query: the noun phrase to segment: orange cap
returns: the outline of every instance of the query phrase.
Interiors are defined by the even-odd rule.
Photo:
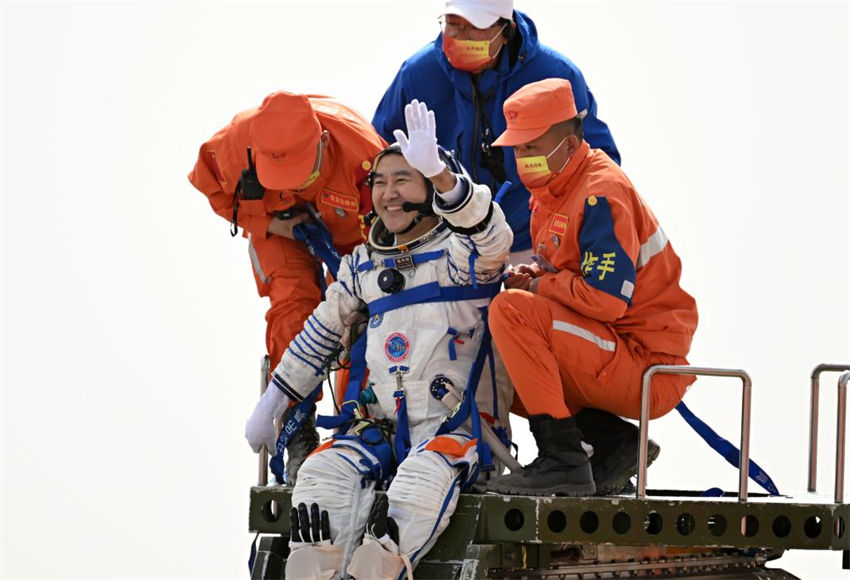
[[[503,109],[507,126],[506,131],[495,140],[493,146],[512,146],[527,143],[543,135],[552,125],[574,118],[578,115],[570,82],[559,78],[549,78],[526,85],[515,92],[504,102]]]
[[[267,96],[250,122],[250,134],[253,147],[256,153],[256,165],[259,181],[265,188],[275,190],[290,190],[298,187],[305,182],[310,175],[316,162],[317,146],[322,130],[320,123],[307,97],[281,91]]]

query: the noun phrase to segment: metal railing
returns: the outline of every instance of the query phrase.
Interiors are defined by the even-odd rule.
[[[740,378],[743,382],[742,391],[741,434],[739,469],[739,486],[738,499],[742,502],[747,501],[751,407],[751,380],[748,374],[742,370],[720,369],[715,368],[693,367],[685,365],[656,365],[648,368],[643,375],[641,397],[640,426],[640,437],[638,455],[638,465],[636,498],[641,499],[646,499],[646,485],[648,454],[648,428],[650,409],[651,381],[653,376],[657,374],[669,374],[685,376],[701,376],[734,377]]]
[[[259,463],[258,486],[264,486],[268,485],[268,467],[269,457],[265,446],[261,446],[259,453]],[[261,363],[260,397],[264,394],[268,386],[269,380],[270,363],[268,355],[265,355]]]
[[[837,405],[838,411],[836,441],[836,462],[835,485],[835,494],[834,498],[836,504],[843,503],[845,452],[847,390],[847,384],[850,379],[850,372],[842,374],[838,382],[838,396]]]
[[[817,491],[818,469],[818,411],[820,407],[820,374],[826,372],[845,372],[838,380],[838,416],[836,421],[835,446],[835,503],[842,503],[844,499],[844,455],[845,433],[847,425],[847,383],[850,379],[850,373],[843,371],[850,371],[850,365],[821,363],[812,370],[812,383],[811,406],[809,418],[809,491],[813,492]]]
[[[811,373],[811,394],[809,435],[808,492],[816,492],[817,478],[818,433],[819,423],[819,398],[820,376],[823,372],[839,372],[850,371],[850,365],[822,363],[816,366]],[[835,502],[840,504],[843,499],[843,479],[846,414],[846,387],[848,380],[848,372],[840,377],[838,384],[838,414],[837,421]]]

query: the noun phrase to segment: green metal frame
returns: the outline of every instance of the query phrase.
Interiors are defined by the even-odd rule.
[[[850,550],[850,504],[805,503],[786,498],[764,498],[741,503],[734,498],[686,498],[674,491],[675,496],[640,499],[625,496],[584,498],[504,496],[491,494],[462,494],[449,526],[417,570],[417,578],[437,577],[472,578],[484,577],[490,568],[520,568],[545,569],[562,558],[570,546],[607,545],[760,549]],[[287,536],[289,531],[290,487],[252,487],[249,524],[252,531]],[[272,502],[277,503],[277,519],[270,514]]]
[[[579,498],[504,496],[491,494],[462,494],[448,527],[416,568],[416,578],[486,578],[489,572],[532,577],[561,576],[573,563],[593,561],[597,552],[601,560],[621,562],[621,555],[659,562],[676,554],[694,554],[732,561],[738,555],[752,558],[755,567],[789,549],[843,551],[844,568],[850,568],[850,505],[843,502],[843,481],[846,391],[850,373],[844,374],[839,382],[836,470],[836,490],[834,503],[819,503],[816,496],[807,496],[808,501],[798,501],[793,498],[748,496],[746,472],[741,470],[738,497],[702,498],[691,492],[667,491],[645,494],[649,385],[653,373],[737,376],[743,379],[741,463],[745,465],[749,447],[749,378],[744,371],[660,365],[648,369],[644,377],[637,497],[591,497]],[[288,545],[291,488],[279,486],[260,486],[251,488],[249,522],[251,531],[267,534],[261,541],[253,577],[258,580],[282,578]],[[846,370],[850,365],[821,364],[813,372],[811,432],[817,434],[817,377],[823,370]],[[817,442],[813,436],[810,445],[810,491],[814,491]],[[791,577],[780,570],[770,578]],[[265,462],[261,459],[261,484],[265,473]]]

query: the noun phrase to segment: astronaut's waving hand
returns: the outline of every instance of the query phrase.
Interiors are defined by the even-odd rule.
[[[445,163],[439,158],[436,134],[436,124],[434,112],[428,109],[426,104],[415,99],[405,106],[405,117],[408,134],[398,128],[392,133],[400,145],[403,155],[410,165],[428,178],[432,178],[443,171],[446,167]]]

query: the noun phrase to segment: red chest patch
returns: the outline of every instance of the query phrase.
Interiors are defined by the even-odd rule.
[[[561,214],[556,214],[553,215],[550,223],[549,230],[552,233],[558,235],[565,235],[567,230],[568,216]]]
[[[344,210],[357,212],[359,208],[359,199],[355,196],[341,193],[326,189],[321,192],[320,196],[323,204]]]

